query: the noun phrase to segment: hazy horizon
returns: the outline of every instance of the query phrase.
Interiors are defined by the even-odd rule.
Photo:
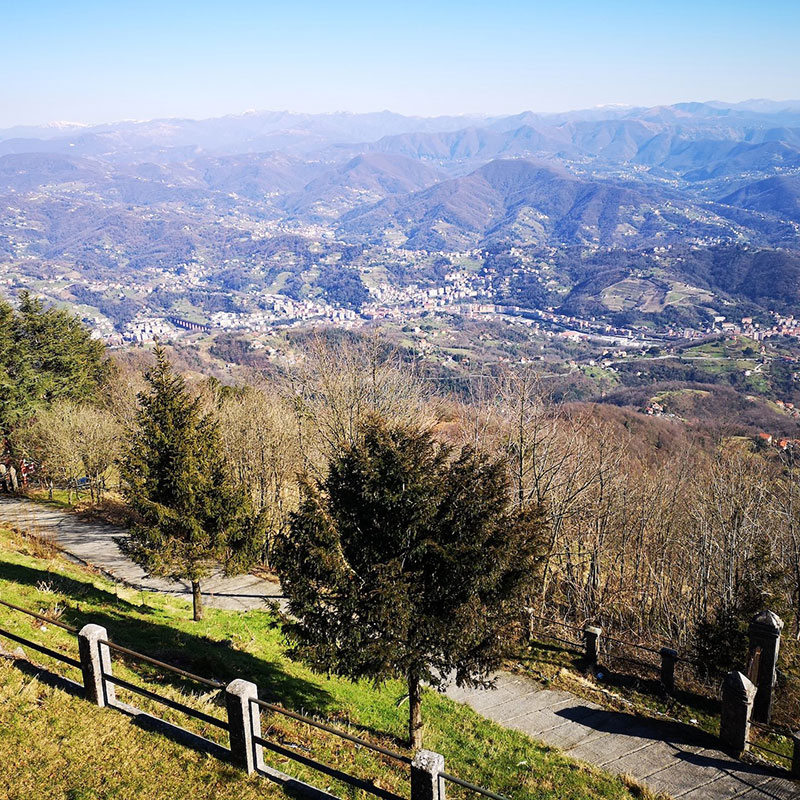
[[[678,0],[663,8],[619,0],[599,5],[583,0],[568,0],[556,8],[544,3],[501,0],[491,5],[447,0],[434,4],[418,2],[375,4],[352,0],[333,5],[299,0],[291,5],[234,0],[223,8],[207,2],[108,4],[85,0],[66,5],[47,0],[36,5],[20,4],[3,11],[7,40],[0,58],[5,81],[0,127],[39,125],[59,119],[94,125],[111,120],[177,118],[201,119],[236,114],[241,109],[301,109],[300,113],[366,112],[387,108],[407,116],[508,115],[525,108],[547,113],[609,105],[652,107],[712,96],[730,104],[750,98],[796,96],[800,57],[795,41],[800,24],[800,5],[774,0],[756,6],[735,0],[721,9],[717,3]]]
[[[18,128],[42,128],[62,126],[72,126],[89,128],[130,123],[144,123],[165,120],[187,120],[200,122],[211,119],[234,118],[262,114],[287,114],[299,116],[376,115],[385,113],[410,118],[430,119],[445,118],[502,118],[530,113],[543,116],[555,116],[616,109],[629,110],[664,108],[684,104],[718,104],[724,106],[745,106],[752,103],[767,103],[794,109],[800,107],[800,99],[788,98],[749,97],[738,100],[722,100],[718,98],[702,100],[691,98],[668,103],[657,103],[650,105],[637,105],[621,103],[605,103],[587,107],[545,109],[533,108],[522,108],[496,114],[479,110],[448,113],[423,114],[407,113],[390,108],[378,108],[356,111],[349,109],[335,109],[328,111],[311,111],[301,108],[251,108],[228,111],[208,116],[190,116],[175,114],[153,117],[125,117],[100,119],[88,121],[67,118],[36,121],[23,120],[4,125],[0,129],[7,130]]]

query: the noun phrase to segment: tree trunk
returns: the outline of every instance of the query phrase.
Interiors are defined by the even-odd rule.
[[[409,704],[409,740],[410,748],[415,752],[421,749],[423,745],[422,734],[421,693],[421,688],[419,678],[409,673],[408,680]]]
[[[193,609],[193,620],[198,621],[203,619],[203,608],[200,581],[192,581]]]

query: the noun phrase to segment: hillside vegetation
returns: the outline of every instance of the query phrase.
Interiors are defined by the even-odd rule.
[[[592,110],[561,115],[520,114],[491,118],[417,118],[392,114],[314,115],[266,112],[199,121],[179,119],[60,129],[33,127],[0,131],[0,259],[11,290],[27,288],[57,302],[75,303],[103,335],[122,334],[136,318],[173,316],[206,323],[219,311],[240,315],[276,311],[282,320],[285,300],[322,302],[356,311],[375,300],[366,291],[384,280],[395,288],[409,285],[409,273],[425,289],[444,288],[446,275],[470,258],[479,266],[482,302],[503,302],[507,282],[527,285],[521,305],[613,319],[626,314],[632,323],[702,327],[718,313],[782,310],[797,298],[800,203],[800,110],[795,103],[747,107],[696,103],[654,108]],[[351,286],[342,298],[332,287],[344,276]],[[583,260],[592,274],[579,278],[572,265]],[[503,254],[507,268],[498,271],[495,253]]]
[[[203,622],[189,623],[184,601],[126,590],[103,579],[89,569],[70,564],[41,543],[0,530],[0,598],[58,616],[76,627],[91,621],[106,626],[114,641],[208,677],[225,680],[243,676],[258,683],[263,698],[309,714],[324,716],[350,731],[398,751],[405,721],[402,685],[392,681],[379,690],[367,682],[354,683],[316,674],[286,657],[280,619],[272,611],[235,613],[209,609]],[[282,796],[282,791],[265,779],[247,777],[216,760],[177,745],[159,733],[143,730],[124,714],[95,707],[52,686],[28,664],[0,659],[0,757],[6,766],[0,779],[0,790],[10,797],[155,800],[167,797],[248,798]],[[462,705],[426,691],[426,746],[445,754],[448,771],[519,800],[647,797],[644,792],[532,742],[525,735],[498,727]],[[407,794],[406,775],[392,761],[275,715],[264,719],[265,735],[314,758],[369,779],[385,788]],[[114,673],[219,717],[218,701],[175,676],[135,662],[123,663],[115,654]],[[75,656],[74,637],[5,608],[0,611],[1,627]],[[211,738],[219,739],[217,730],[118,689],[121,698]],[[343,796],[351,796],[338,784],[291,761],[266,756],[272,766]],[[61,664],[49,667],[77,680],[74,669]],[[48,658],[31,654],[36,663],[50,662]],[[462,797],[455,786],[449,796]]]

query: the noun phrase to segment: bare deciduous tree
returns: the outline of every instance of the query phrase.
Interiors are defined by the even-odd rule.
[[[37,464],[41,477],[47,481],[51,492],[55,483],[67,489],[69,502],[80,478],[87,478],[92,500],[99,501],[105,488],[107,476],[119,453],[121,426],[110,413],[95,406],[60,402],[40,412],[30,425],[15,432],[15,445],[23,456]]]

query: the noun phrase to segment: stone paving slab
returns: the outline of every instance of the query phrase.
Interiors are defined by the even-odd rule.
[[[679,796],[705,784],[727,776],[726,772],[710,763],[681,761],[679,756],[671,765],[651,775],[647,779],[648,785],[655,790],[665,793],[674,797]]]
[[[749,790],[743,794],[735,796],[736,800],[795,800],[799,797],[797,785],[790,782],[773,777],[771,781]]]
[[[567,693],[545,689],[532,680],[521,676],[513,676],[502,682],[503,690],[448,690],[448,695],[471,706],[487,717],[509,728],[519,730],[544,743],[563,749],[567,755],[592,763],[615,774],[629,774],[654,790],[685,800],[800,800],[800,785],[770,767],[743,763],[718,750],[715,738],[705,732],[677,722],[647,718],[603,709]]]
[[[671,764],[676,754],[675,748],[664,742],[651,740],[644,748],[638,748],[632,740],[629,754],[616,759],[603,763],[603,769],[619,774],[631,774],[650,785],[648,778]]]
[[[468,704],[475,710],[485,714],[488,716],[491,709],[505,704],[519,700],[519,695],[505,687],[496,689],[489,692],[479,692],[468,696]]]
[[[589,725],[562,719],[561,724],[542,732],[541,736],[547,743],[564,750],[569,750],[585,740],[596,732]],[[587,719],[595,718],[606,712],[594,711]],[[519,729],[531,734],[528,726],[519,725]],[[524,722],[524,718],[520,718],[517,723]]]
[[[675,796],[677,800],[726,800],[739,797],[751,789],[756,789],[763,786],[774,778],[762,774],[750,776],[744,773],[733,775],[726,771],[711,782],[704,783],[689,791]]]
[[[651,742],[646,737],[646,728],[643,726],[637,729],[633,728],[627,736],[613,736],[611,731],[598,731],[588,736],[569,751],[570,756],[599,765],[615,760],[629,754],[634,750],[646,746]],[[636,736],[637,731],[642,733],[644,737],[634,742],[630,740]]]
[[[570,699],[562,701],[555,706],[536,710],[527,713],[523,712],[515,716],[505,718],[501,720],[494,720],[507,727],[516,729],[528,733],[533,729],[539,733],[557,728],[567,723],[563,717],[559,716],[557,712],[576,703],[575,697]],[[483,715],[493,719],[488,713]]]
[[[535,712],[547,710],[554,711],[574,702],[574,697],[562,692],[553,692],[531,689],[533,690],[492,707],[490,717],[496,721],[501,722]]]

